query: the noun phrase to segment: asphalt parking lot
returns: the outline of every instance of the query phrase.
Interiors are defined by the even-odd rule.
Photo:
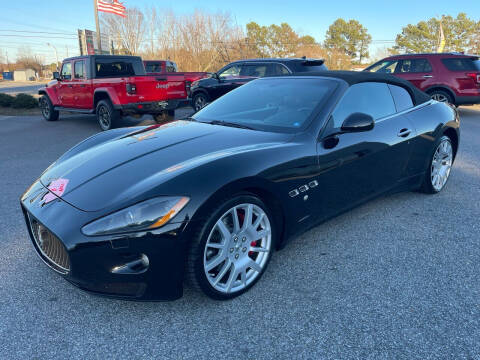
[[[462,135],[459,153],[448,184],[442,193],[432,196],[415,193],[404,193],[378,199],[317,227],[291,242],[285,249],[275,254],[265,275],[251,291],[230,302],[215,302],[186,287],[183,299],[172,302],[144,303],[113,300],[90,295],[70,285],[43,264],[35,253],[28,237],[18,202],[19,196],[51,162],[76,143],[99,130],[94,116],[65,116],[59,122],[47,123],[39,117],[0,117],[0,184],[3,189],[0,209],[0,359],[102,358],[249,359],[297,359],[480,359],[480,111],[465,107],[461,111]]]

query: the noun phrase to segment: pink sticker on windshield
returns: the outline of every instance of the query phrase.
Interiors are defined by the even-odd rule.
[[[44,204],[45,204],[52,201],[56,199],[56,196],[61,197],[65,191],[69,180],[60,178],[51,182],[48,188],[51,191],[45,195],[42,200],[43,200]]]

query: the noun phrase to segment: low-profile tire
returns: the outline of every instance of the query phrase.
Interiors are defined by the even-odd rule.
[[[98,102],[96,107],[96,111],[97,119],[102,130],[105,131],[118,127],[121,117],[119,110],[115,110],[110,100],[106,99]]]
[[[195,94],[192,99],[192,105],[195,111],[195,112],[200,110],[208,104],[209,100],[208,96],[204,93],[203,92],[199,92]]]
[[[42,95],[39,100],[39,106],[41,110],[43,116],[45,120],[50,121],[57,121],[59,117],[59,111],[55,110],[53,105],[51,101],[48,96],[44,95]]]
[[[152,115],[156,123],[160,124],[167,123],[175,120],[175,110],[165,110],[161,112],[161,113]]]
[[[424,179],[419,191],[429,194],[436,194],[443,190],[449,178],[454,157],[454,151],[451,139],[447,136],[443,134],[437,141],[430,157],[428,168],[426,169]]]
[[[275,247],[276,231],[275,221],[270,211],[260,198],[248,193],[234,196],[221,202],[219,206],[210,212],[194,231],[189,250],[186,268],[187,281],[213,299],[226,300],[239,296],[250,289],[260,278],[267,267]],[[238,222],[234,218],[235,214]]]
[[[449,104],[454,105],[454,100],[452,96],[447,92],[443,90],[434,90],[430,92],[429,93],[429,94],[433,100],[439,101],[440,102],[444,102]]]

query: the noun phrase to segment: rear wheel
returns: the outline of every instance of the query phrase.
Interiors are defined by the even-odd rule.
[[[454,105],[454,101],[451,95],[445,91],[441,90],[432,90],[434,91],[430,92],[430,95],[432,99],[440,102],[443,102]]]
[[[430,194],[434,194],[440,192],[445,186],[449,178],[449,177],[453,163],[453,149],[451,141],[448,136],[442,136],[437,142],[422,184],[421,191]]]
[[[252,195],[239,195],[226,201],[210,214],[192,240],[187,267],[187,274],[192,284],[214,299],[225,300],[236,297],[250,289],[262,276],[270,260],[274,247],[276,231],[273,218],[265,204],[258,198]]]
[[[175,110],[165,110],[158,114],[154,114],[152,115],[155,121],[159,124],[167,123],[168,122],[173,121],[175,118]]]
[[[44,95],[40,97],[39,102],[39,106],[41,110],[43,116],[45,120],[50,121],[54,121],[58,120],[59,116],[59,111],[54,110],[54,107],[50,100],[48,96]]]
[[[119,111],[114,109],[112,104],[110,100],[102,100],[97,103],[96,111],[97,119],[102,130],[104,131],[112,129],[118,126],[121,116]]]

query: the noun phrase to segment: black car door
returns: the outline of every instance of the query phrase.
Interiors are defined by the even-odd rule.
[[[319,172],[318,180],[319,197],[315,202],[316,210],[320,218],[329,216],[347,209],[392,187],[404,176],[409,157],[411,151],[409,141],[415,134],[408,118],[397,111],[388,84],[368,82],[354,85],[348,89],[333,111],[319,140],[317,148]],[[338,133],[344,120],[350,115],[357,112],[369,114],[374,118],[375,122],[374,128],[365,132]]]
[[[222,69],[218,74],[218,83],[212,86],[209,92],[212,100],[213,100],[229,92],[239,86],[242,81],[241,75],[242,65],[241,63],[236,63]]]

